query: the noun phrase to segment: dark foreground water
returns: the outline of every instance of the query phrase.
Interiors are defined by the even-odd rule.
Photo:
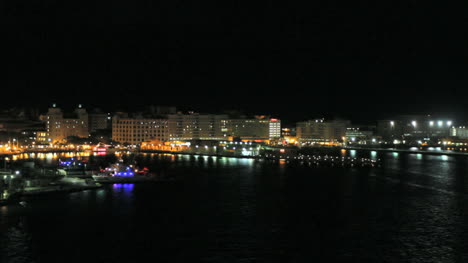
[[[0,262],[252,262],[468,262],[468,157],[433,156],[417,154],[375,153],[362,153],[373,158],[383,158],[382,168],[321,168],[277,162],[257,161],[245,159],[155,155],[141,156],[137,159],[163,174],[178,177],[177,183],[164,183],[108,186],[103,189],[76,193],[37,197],[28,201],[30,207],[10,206],[0,208]],[[353,150],[346,154],[357,155]]]

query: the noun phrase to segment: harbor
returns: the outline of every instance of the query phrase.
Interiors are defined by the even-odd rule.
[[[379,160],[370,158],[359,158],[322,153],[304,154],[291,150],[286,150],[278,148],[260,152],[254,156],[213,154],[208,152],[160,153],[153,151],[120,153],[115,155],[80,156],[80,153],[73,153],[71,158],[69,153],[45,153],[48,157],[57,159],[38,165],[33,158],[44,157],[33,154],[23,154],[19,157],[11,156],[8,169],[6,167],[1,174],[0,187],[0,204],[4,205],[13,202],[19,202],[22,197],[58,193],[64,193],[96,189],[105,184],[123,184],[146,183],[175,182],[176,178],[162,174],[157,167],[150,171],[146,166],[139,167],[133,158],[156,154],[167,154],[173,156],[186,156],[190,158],[227,158],[261,160],[268,162],[283,162],[293,165],[323,167],[379,167]],[[112,161],[104,162],[96,161],[110,157]],[[126,160],[121,159],[124,155]],[[94,163],[89,161],[94,159]]]

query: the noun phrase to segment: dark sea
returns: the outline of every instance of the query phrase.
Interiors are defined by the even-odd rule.
[[[0,207],[0,262],[208,262],[426,262],[468,262],[468,157],[460,157],[414,154],[365,152],[347,151],[346,155],[381,159],[381,166],[372,168],[317,167],[313,165],[249,159],[159,154],[128,156],[157,173],[177,179],[169,182],[107,185],[102,189],[71,193],[37,196],[27,200],[27,207],[12,205]],[[113,159],[108,157],[94,157],[89,161],[104,163]]]

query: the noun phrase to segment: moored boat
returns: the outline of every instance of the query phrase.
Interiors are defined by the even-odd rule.
[[[162,180],[150,172],[148,168],[138,169],[131,165],[128,166],[121,163],[117,163],[105,168],[106,169],[101,169],[98,173],[93,175],[92,177],[96,182],[103,183],[131,183],[144,182],[158,181]]]

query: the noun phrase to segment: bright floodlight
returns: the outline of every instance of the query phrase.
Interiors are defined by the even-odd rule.
[[[416,121],[412,121],[412,126],[415,127],[417,126],[417,122]]]
[[[447,121],[447,126],[451,126],[452,125],[452,121]]]
[[[430,123],[430,126],[434,126],[434,121],[430,121],[429,125]]]
[[[394,121],[390,121],[390,125],[393,126],[394,126]]]
[[[440,128],[443,124],[443,121],[438,121],[438,125]]]

